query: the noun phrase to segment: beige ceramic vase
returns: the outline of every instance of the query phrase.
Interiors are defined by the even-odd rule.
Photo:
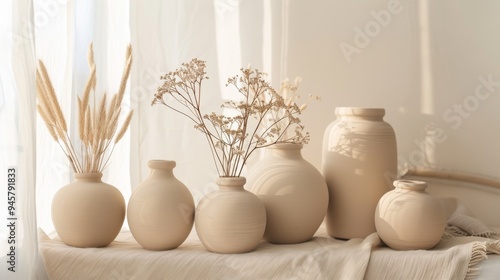
[[[260,199],[252,193],[245,190],[244,185],[246,181],[245,177],[218,177],[216,182],[220,189],[210,193],[201,200],[196,208],[195,221],[195,227],[200,240],[207,250],[217,253],[243,253],[251,251],[255,249],[262,239],[266,224],[266,213],[264,205]]]
[[[102,247],[106,246],[114,240],[120,231],[124,221],[126,209],[124,198],[119,190],[112,186],[101,181],[102,173],[76,173],[74,176],[75,180],[57,191],[52,202],[52,219],[56,232],[64,243],[71,246],[80,247]]]
[[[249,171],[247,184],[253,193],[257,194],[265,204],[267,216],[267,223],[264,238],[271,243],[284,244],[290,244],[304,242],[310,240],[321,224],[324,219],[328,204],[328,190],[324,177],[315,167],[304,159],[301,154],[302,144],[284,143],[278,143],[267,148],[264,158],[260,161]]]
[[[376,209],[375,216],[375,223],[377,231],[381,239],[390,247],[397,250],[406,250],[429,249],[435,246],[440,240],[445,230],[446,220],[444,210],[439,200],[426,192],[427,185],[426,182],[406,180],[396,180],[394,183],[395,189],[385,194],[380,200]]]
[[[327,233],[333,237],[342,239],[363,238],[376,231],[373,218],[376,206],[380,198],[388,191],[392,189],[391,184],[397,173],[397,155],[396,138],[393,128],[383,120],[386,110],[378,108],[339,107],[334,111],[338,119],[328,126],[325,132],[323,143],[323,153],[322,172],[327,182],[329,193],[329,205],[326,217]]]
[[[151,174],[132,194],[128,204],[127,215],[128,223],[132,234],[138,243],[146,249],[153,250],[167,250],[176,248],[183,243],[191,231],[194,220],[194,211],[195,209],[193,197],[187,187],[174,176],[173,170],[176,165],[175,161],[159,160],[151,160],[147,163],[151,170]]]

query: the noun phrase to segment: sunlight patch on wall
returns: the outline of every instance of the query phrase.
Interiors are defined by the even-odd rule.
[[[272,29],[272,13],[271,0],[264,0],[263,7],[263,35],[262,54],[263,72],[268,73],[268,79],[272,81],[272,55],[273,45],[272,38],[273,34]]]
[[[221,92],[221,96],[223,100],[229,100],[234,99],[234,95],[233,88],[224,86],[227,82],[227,78],[234,76],[236,74],[236,70],[246,66],[243,66],[241,60],[240,24],[240,9],[238,1],[230,0],[215,0],[214,3],[216,13],[215,18],[217,50],[217,55],[219,75],[219,80]]]
[[[289,38],[288,40],[289,20],[289,0],[283,0],[282,5],[282,15],[281,48],[281,59],[280,64],[281,70],[280,77],[281,81],[287,77],[287,71],[288,49],[288,44]]]
[[[419,21],[420,57],[421,91],[421,113],[425,115],[433,115],[434,112],[433,87],[432,66],[431,59],[430,25],[429,0],[423,0],[418,2],[418,11]]]

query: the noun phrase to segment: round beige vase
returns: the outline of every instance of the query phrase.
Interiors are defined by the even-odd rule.
[[[120,191],[114,187],[101,181],[102,173],[78,173],[74,174],[75,181],[58,190],[54,196],[51,209],[52,215],[52,219],[56,232],[64,243],[71,246],[80,247],[102,247],[106,246],[114,240],[120,231],[124,221],[126,209],[124,198]]]
[[[195,218],[195,227],[198,235],[202,243],[206,249],[212,252],[229,254],[234,253],[245,253],[254,250],[262,240],[266,224],[266,213],[264,205],[260,199],[254,194],[245,190],[244,185],[246,181],[245,177],[220,177],[215,180],[220,189],[206,195],[199,203],[196,209]]]
[[[376,231],[373,217],[378,200],[388,191],[392,189],[391,185],[397,174],[397,155],[396,138],[393,128],[383,120],[386,110],[378,108],[338,107],[335,111],[337,119],[327,127],[323,141],[323,152],[322,172],[327,182],[329,194],[329,205],[326,217],[327,232],[330,236],[341,239],[363,238]]]
[[[128,223],[132,234],[138,243],[147,250],[167,250],[176,248],[183,243],[190,233],[193,226],[195,209],[193,197],[187,187],[174,176],[173,170],[176,165],[175,161],[159,160],[152,160],[147,163],[151,171],[150,176],[145,181],[141,183],[133,193],[128,203],[127,216]]]
[[[377,206],[375,214],[375,223],[377,231],[381,239],[390,247],[397,250],[406,250],[429,249],[435,246],[440,240],[445,230],[446,220],[444,210],[439,200],[426,192],[427,185],[426,182],[406,180],[396,180],[394,183],[395,189],[385,194],[380,200]]]
[[[328,204],[328,189],[324,177],[315,167],[304,159],[301,154],[302,144],[284,143],[279,143],[266,148],[264,158],[257,163],[249,172],[247,185],[264,203],[267,215],[267,223],[264,238],[271,243],[282,244],[290,244],[304,242],[310,240],[321,224],[324,219]]]

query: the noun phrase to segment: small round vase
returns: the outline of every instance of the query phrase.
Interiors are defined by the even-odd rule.
[[[391,184],[397,173],[397,150],[395,133],[392,127],[383,120],[386,111],[381,108],[338,107],[335,111],[337,119],[326,128],[323,143],[323,152],[322,172],[328,185],[329,197],[329,204],[326,216],[327,231],[330,236],[341,239],[364,238],[376,231],[373,218],[376,206],[380,198],[388,191],[392,189]]]
[[[245,190],[244,185],[246,181],[245,177],[220,177],[215,180],[220,189],[206,195],[199,203],[196,209],[195,218],[195,227],[198,235],[202,243],[206,249],[212,252],[229,254],[236,253],[245,253],[254,250],[262,240],[266,224],[266,213],[264,205],[260,199],[252,193]]]
[[[75,181],[58,190],[54,196],[51,207],[52,219],[56,232],[65,244],[76,247],[102,247],[106,246],[114,240],[120,231],[124,221],[126,209],[124,198],[120,191],[114,187],[101,181],[102,173],[78,173],[74,174]]]
[[[397,250],[406,250],[429,249],[433,247],[440,241],[445,229],[446,222],[444,210],[439,200],[426,192],[427,185],[425,182],[408,180],[396,180],[394,183],[395,189],[387,193],[380,199],[375,212],[375,223],[377,231],[381,239],[390,247]]]
[[[291,244],[304,242],[310,240],[321,224],[324,219],[328,204],[328,190],[324,177],[315,167],[303,158],[301,152],[303,144],[283,143],[267,146],[265,156],[249,172],[247,185],[264,203],[267,215],[267,223],[264,237],[269,243],[284,244]]]
[[[159,160],[152,160],[148,162],[148,166],[151,170],[150,176],[143,182],[138,187],[132,194],[128,204],[127,215],[128,223],[132,234],[138,243],[147,250],[167,250],[176,248],[183,243],[191,231],[194,220],[194,211],[195,209],[193,197],[187,187],[174,176],[173,170],[176,165],[175,161]]]

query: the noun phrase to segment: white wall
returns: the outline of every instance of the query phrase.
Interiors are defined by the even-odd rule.
[[[304,150],[304,156],[319,168],[321,164],[321,143],[324,129],[335,118],[333,111],[336,106],[382,107],[386,109],[385,120],[393,126],[397,135],[400,162],[416,166],[430,166],[497,176],[500,166],[500,112],[500,34],[500,1],[412,1],[408,0],[346,1],[289,1],[289,27],[286,77],[302,76],[301,93],[311,93],[322,96],[322,101],[311,105],[302,118],[313,139]],[[347,55],[342,50],[341,45],[348,50],[347,43],[357,52]],[[374,14],[385,15],[385,21],[377,21]],[[426,148],[422,144],[427,132],[427,141]],[[493,80],[488,88],[484,80]],[[436,134],[436,138],[429,137],[433,130]],[[366,35],[359,35],[357,28]],[[368,39],[362,40],[368,33]]]

